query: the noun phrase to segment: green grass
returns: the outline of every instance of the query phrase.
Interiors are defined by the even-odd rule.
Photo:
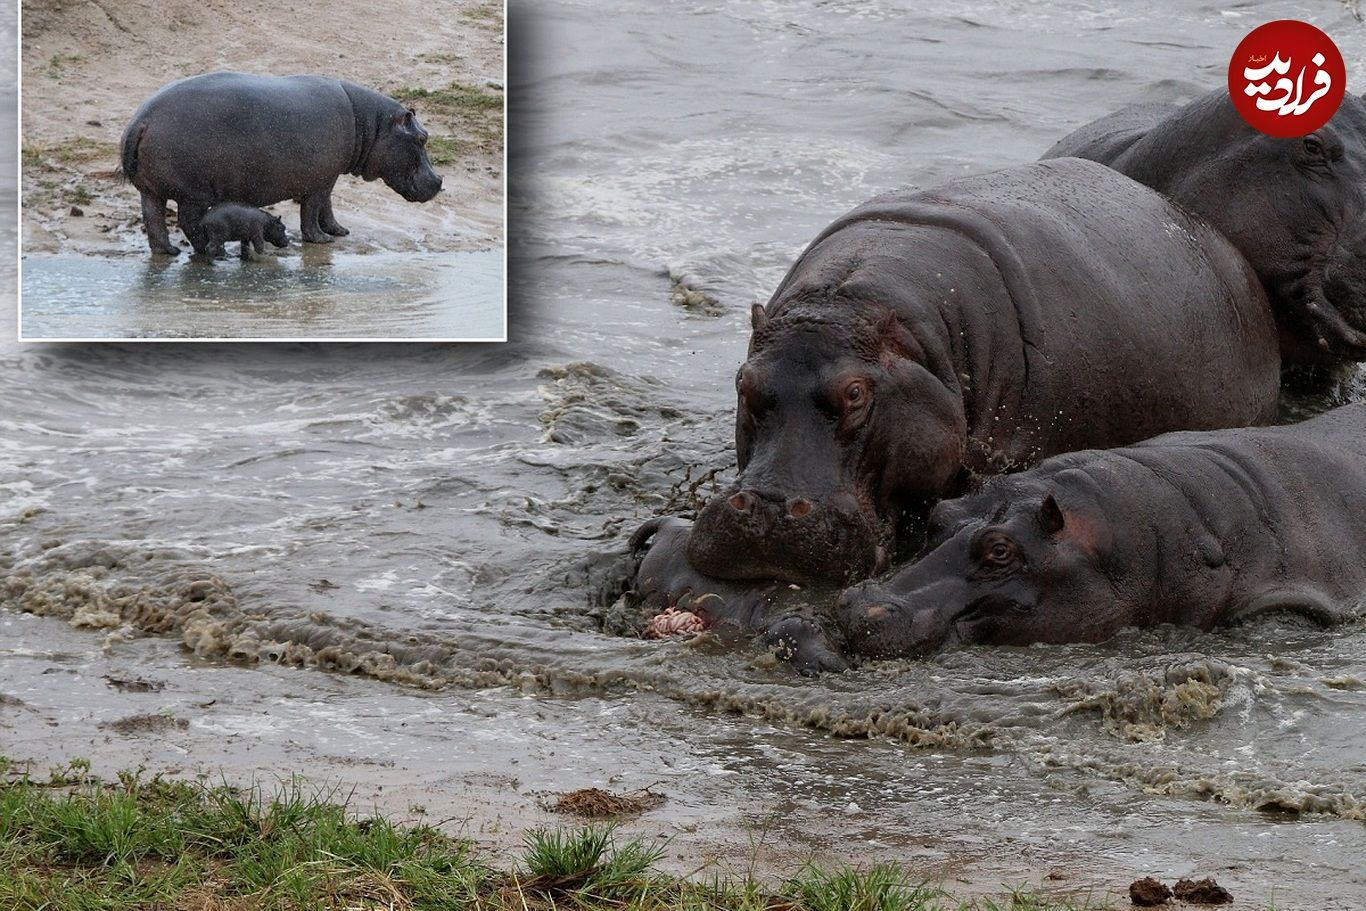
[[[402,87],[391,91],[392,97],[417,111],[419,118],[431,133],[428,148],[434,163],[450,162],[466,151],[495,152],[501,151],[504,134],[504,96],[502,91],[493,87],[453,83],[442,88]],[[446,157],[438,161],[438,154]]]
[[[1026,893],[963,903],[893,865],[829,871],[808,867],[781,884],[764,884],[751,877],[701,881],[680,879],[657,871],[664,848],[618,837],[611,827],[529,831],[520,857],[489,862],[465,842],[423,825],[403,825],[350,812],[346,794],[290,781],[271,788],[240,789],[128,772],[109,783],[90,777],[88,763],[77,761],[42,778],[0,764],[0,908],[28,911],[109,911],[146,908],[161,911],[333,911],[503,909],[626,909],[632,911],[1063,911],[1104,906],[1058,902]]]
[[[26,169],[59,170],[58,165],[70,167],[106,160],[112,168],[118,161],[118,144],[81,137],[75,137],[64,141],[44,145],[28,143],[23,144],[21,152],[22,165]]]

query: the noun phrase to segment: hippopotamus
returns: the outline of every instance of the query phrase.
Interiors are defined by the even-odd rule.
[[[410,202],[427,202],[441,190],[442,180],[433,170],[424,147],[428,138],[413,110],[378,92],[343,80],[311,75],[281,77],[221,72],[181,79],[160,89],[138,108],[124,132],[120,144],[122,174],[140,191],[148,243],[153,253],[176,255],[179,251],[169,240],[165,219],[167,199],[176,201],[180,227],[200,253],[198,223],[208,208],[225,200],[260,207],[291,199],[299,202],[303,240],[323,244],[350,233],[334,218],[330,194],[339,175],[350,174],[368,181],[380,179]]]
[[[288,247],[288,239],[282,219],[260,209],[233,203],[219,203],[211,208],[200,222],[199,229],[203,235],[202,242],[210,256],[218,257],[224,253],[224,243],[230,241],[240,241],[240,257],[247,260],[253,247],[257,253],[264,253],[264,243],[267,239],[276,247]]]
[[[753,307],[749,356],[737,373],[737,479],[701,510],[686,552],[693,569],[717,578],[774,580],[841,587],[887,568],[894,554],[898,524],[959,491],[976,475],[1019,469],[1057,452],[1130,443],[1166,431],[1268,423],[1275,416],[1280,362],[1275,326],[1262,287],[1244,258],[1220,234],[1149,188],[1094,162],[1062,158],[958,180],[935,189],[881,196],[835,221],[803,252],[766,305]]]
[[[635,602],[651,616],[644,633],[649,639],[724,627],[740,634],[759,634],[759,642],[805,674],[844,670],[848,664],[828,634],[826,625],[815,618],[796,587],[769,580],[739,581],[707,577],[693,569],[686,560],[686,547],[693,523],[678,517],[660,516],[644,522],[629,539],[630,552],[645,552],[632,583]]]
[[[1224,87],[1184,105],[1145,104],[1128,107],[1078,129],[1054,145],[1043,158],[1073,156],[1097,161],[1161,192],[1182,207],[1208,220],[1247,257],[1266,289],[1281,329],[1284,362],[1290,366],[1366,360],[1366,100],[1349,94],[1327,125],[1300,139],[1282,139],[1261,133],[1241,119]]]
[[[1177,623],[1206,629],[1271,611],[1296,612],[1327,624],[1366,609],[1366,403],[1347,405],[1298,425],[1166,434],[1130,447],[1059,455],[1024,473],[989,479],[976,494],[938,504],[930,515],[930,535],[923,557],[883,581],[862,583],[841,595],[836,617],[850,651],[872,657],[924,655],[950,643],[1022,644],[1102,641],[1124,627]]]

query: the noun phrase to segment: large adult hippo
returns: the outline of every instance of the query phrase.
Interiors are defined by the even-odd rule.
[[[901,516],[962,490],[967,476],[1023,467],[1053,453],[1128,443],[1171,429],[1200,429],[1266,422],[1274,416],[1279,372],[1276,330],[1260,284],[1242,256],[1217,232],[1146,187],[1093,162],[1065,158],[959,180],[932,190],[879,197],[836,221],[806,249],[766,306],[754,306],[748,359],[737,374],[737,482],[702,509],[687,550],[693,568],[710,576],[844,585],[887,567]]]
[[[1103,641],[1122,627],[1173,623],[1207,628],[1273,610],[1297,611],[1327,623],[1366,610],[1366,403],[1349,405],[1299,425],[1170,434],[1127,448],[1060,455],[1027,472],[989,480],[977,494],[940,504],[931,515],[931,535],[924,557],[883,582],[853,587],[842,596],[836,613],[851,651],[874,657],[919,655],[953,642],[1011,644]]]
[[[352,174],[368,181],[380,179],[410,202],[426,202],[440,191],[442,180],[433,170],[425,150],[428,136],[411,109],[380,93],[346,81],[310,75],[281,77],[222,72],[181,79],[162,88],[138,108],[121,139],[121,169],[141,194],[143,217],[151,252],[175,255],[180,251],[170,242],[166,225],[166,201],[175,200],[181,229],[200,250],[197,225],[208,208],[224,200],[259,207],[291,199],[299,201],[303,240],[321,244],[348,233],[334,218],[330,194],[340,174]]]
[[[1101,162],[1160,192],[1217,227],[1248,259],[1264,284],[1282,330],[1282,351],[1287,364],[1366,359],[1366,100],[1349,94],[1328,125],[1301,139],[1281,139],[1258,132],[1241,119],[1225,89],[1218,89],[1184,106],[1151,104],[1128,107],[1083,127],[1058,142],[1044,157],[1077,156]]]

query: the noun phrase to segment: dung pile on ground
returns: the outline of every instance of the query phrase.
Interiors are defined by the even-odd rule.
[[[666,799],[664,795],[654,792],[647,788],[624,794],[617,794],[594,787],[590,787],[560,794],[553,804],[547,808],[553,812],[593,819],[616,818],[639,815],[663,804]]]

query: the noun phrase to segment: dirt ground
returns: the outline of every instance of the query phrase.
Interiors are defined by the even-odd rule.
[[[335,244],[340,249],[430,250],[482,249],[503,244],[504,11],[501,0],[451,0],[420,4],[399,0],[333,0],[327,3],[231,0],[23,0],[21,45],[22,243],[24,251],[110,254],[146,252],[136,190],[116,177],[118,139],[136,107],[163,84],[188,75],[226,69],[281,75],[312,73],[343,78],[384,91],[414,108],[432,137],[429,152],[446,188],[436,200],[422,205],[407,203],[381,183],[342,176],[333,199],[338,217],[353,233]],[[288,202],[274,207],[297,237],[298,207]]]

